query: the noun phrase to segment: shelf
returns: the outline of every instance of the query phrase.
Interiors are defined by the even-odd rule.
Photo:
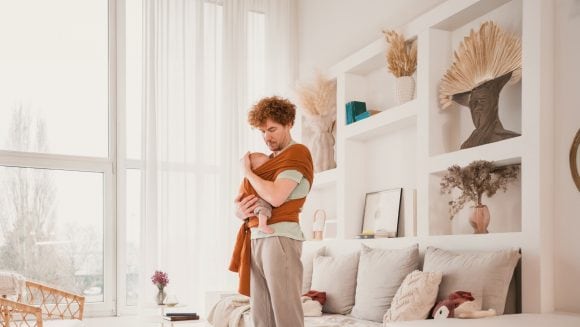
[[[388,109],[380,113],[367,118],[361,121],[355,122],[346,126],[344,135],[345,139],[351,140],[362,141],[369,140],[383,134],[407,127],[416,124],[418,101],[415,99],[399,106]]]
[[[313,186],[312,188],[314,189],[318,189],[333,186],[336,182],[337,174],[337,170],[336,168],[324,171],[315,174]]]
[[[435,173],[447,170],[447,168],[453,165],[465,166],[476,160],[484,160],[493,161],[500,165],[506,165],[520,163],[523,150],[523,145],[522,136],[519,136],[501,141],[487,144],[471,148],[443,154],[435,156],[429,158],[429,173]]]

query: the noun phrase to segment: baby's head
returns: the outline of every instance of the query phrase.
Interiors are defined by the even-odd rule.
[[[254,153],[250,153],[250,157],[251,169],[253,170],[257,168],[269,160],[269,158],[266,154],[257,152],[252,152]]]

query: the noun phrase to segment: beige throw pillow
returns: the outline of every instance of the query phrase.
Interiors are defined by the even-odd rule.
[[[350,312],[355,302],[355,292],[357,271],[359,256],[358,252],[337,257],[317,256],[314,260],[311,290],[326,292],[326,301],[323,307],[323,312],[341,314],[346,314]]]
[[[438,272],[423,272],[416,270],[407,275],[394,297],[388,310],[383,319],[384,323],[388,322],[401,321],[422,320],[428,318],[431,310],[434,307],[442,277],[442,273]]]
[[[356,288],[355,303],[351,314],[356,318],[381,322],[385,314],[390,307],[392,300],[404,279],[410,273],[419,267],[419,259],[418,244],[404,249],[385,249],[371,248],[362,243],[361,253],[358,268],[358,272]]]
[[[302,253],[301,259],[303,267],[303,275],[302,290],[302,294],[304,294],[311,290],[311,286],[313,269],[313,262],[315,257],[320,256],[324,256],[326,247],[325,249],[324,245],[323,247],[313,250]]]
[[[448,297],[453,291],[470,291],[477,299],[481,293],[482,310],[495,309],[498,315],[503,314],[509,285],[516,265],[520,257],[518,250],[514,249],[489,252],[456,253],[432,247],[428,247],[426,251],[423,270],[427,272],[442,272],[443,276],[438,293],[438,301]]]

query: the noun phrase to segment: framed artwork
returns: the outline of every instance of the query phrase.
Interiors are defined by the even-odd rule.
[[[398,237],[398,227],[400,212],[400,208],[402,192],[402,188],[397,188],[376,192],[366,194],[363,221],[362,235],[372,231],[375,237]]]
[[[580,129],[579,129],[573,141],[570,151],[570,166],[572,177],[579,191],[580,191]]]

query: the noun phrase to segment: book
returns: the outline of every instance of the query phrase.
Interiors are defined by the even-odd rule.
[[[172,313],[167,313],[164,315],[169,316],[197,316],[197,313],[193,313],[179,312],[170,312]]]
[[[375,235],[373,234],[361,234],[357,235],[357,238],[362,239],[371,239],[375,238]]]
[[[347,125],[356,121],[356,116],[361,114],[362,113],[366,112],[366,103],[364,102],[356,101],[353,101],[346,103],[346,121]]]
[[[199,316],[197,315],[173,315],[169,316],[165,315],[164,317],[163,315],[163,319],[170,321],[178,321],[195,320],[199,320]]]
[[[355,121],[359,121],[366,118],[370,117],[370,113],[367,111],[363,112],[362,113],[355,116]]]

